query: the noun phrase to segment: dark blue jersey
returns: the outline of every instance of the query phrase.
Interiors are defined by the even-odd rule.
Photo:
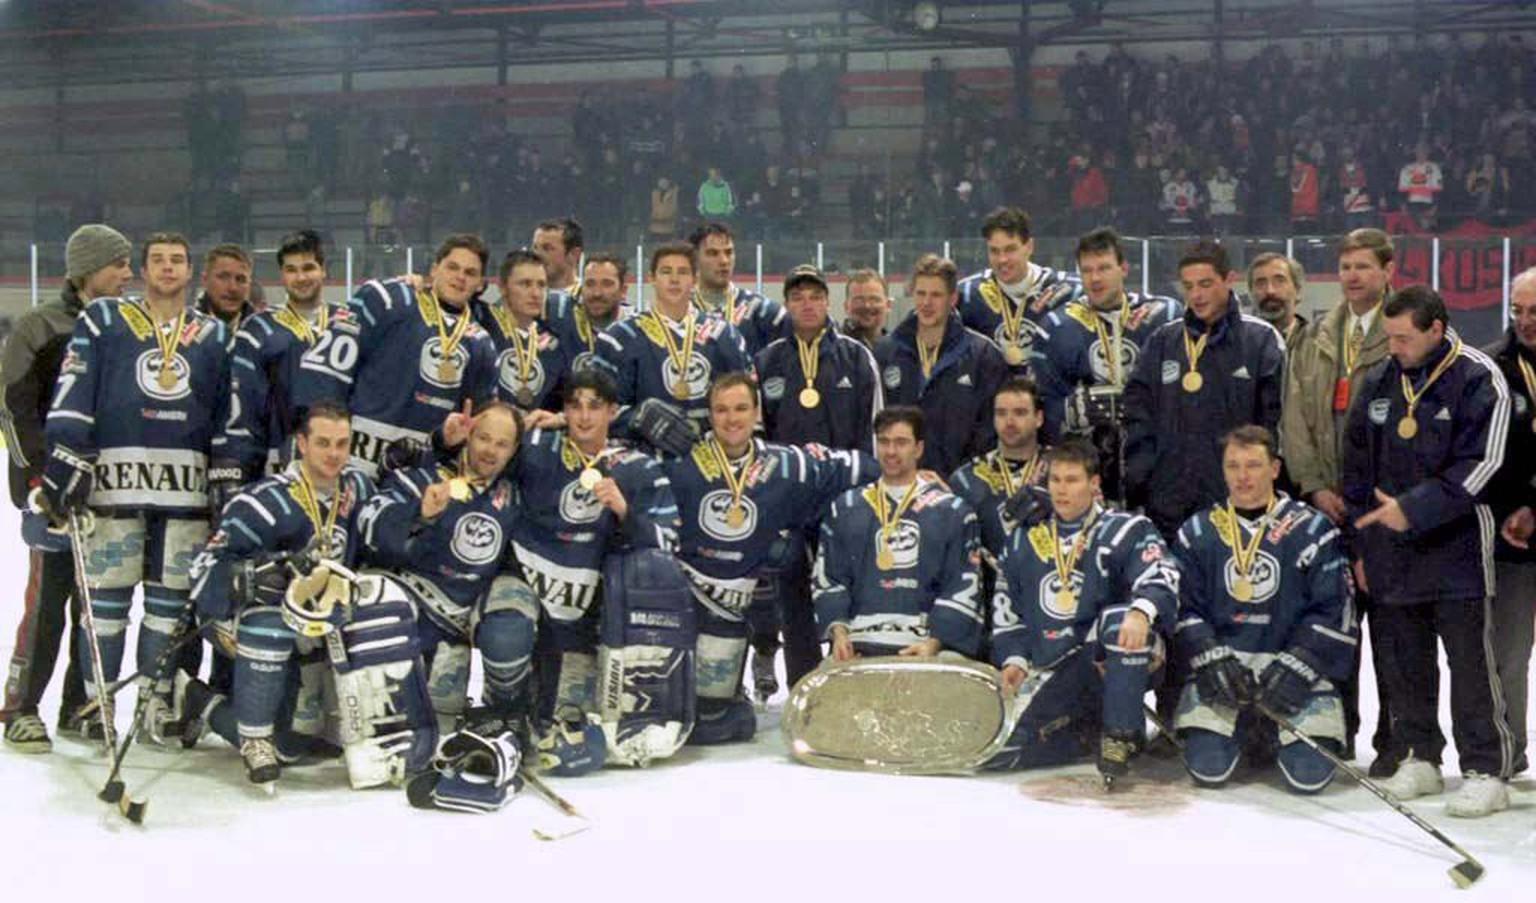
[[[948,478],[954,492],[965,500],[978,515],[982,547],[995,557],[1001,555],[1008,536],[1017,525],[1003,514],[1002,507],[1012,493],[1024,486],[1046,486],[1049,469],[1044,459],[1045,449],[1040,449],[1030,461],[1014,461],[1003,458],[999,450],[995,449],[964,464]]]
[[[1225,644],[1240,652],[1276,653],[1295,648],[1305,649],[1328,677],[1341,680],[1352,672],[1359,634],[1353,607],[1347,559],[1341,550],[1337,528],[1319,512],[1282,494],[1268,515],[1251,520],[1238,513],[1235,521],[1224,504],[1194,514],[1179,530],[1175,549],[1182,573],[1177,638],[1185,654],[1200,649],[1208,640]],[[1245,573],[1239,571],[1233,547],[1239,541],[1246,550],[1257,529],[1263,533]]]
[[[346,403],[352,414],[353,462],[367,473],[376,474],[388,443],[404,437],[424,443],[449,413],[461,409],[465,400],[479,401],[495,395],[496,353],[490,337],[472,320],[459,331],[460,317],[470,315],[441,305],[430,292],[416,291],[405,280],[369,281],[356,292],[344,314],[333,315],[327,329],[303,356],[294,390],[294,405],[304,406],[319,398]]]
[[[207,468],[211,454],[217,454],[215,434],[228,417],[229,369],[225,327],[216,318],[188,309],[174,342],[170,367],[163,370],[162,340],[170,342],[175,320],[156,327],[146,304],[137,298],[97,298],[77,319],[61,368],[44,430],[49,446],[61,445],[84,457],[95,456],[94,485],[88,501],[91,507],[128,510],[207,511]]]
[[[538,409],[557,410],[562,407],[560,391],[570,366],[570,355],[574,351],[561,336],[561,331],[546,320],[534,319],[526,329],[518,327],[513,317],[499,304],[475,302],[474,312],[476,320],[489,336],[496,350],[496,396],[525,411]]]
[[[1081,283],[1075,276],[1031,262],[1027,266],[1024,291],[1017,297],[1009,294],[990,269],[961,280],[957,287],[957,310],[966,326],[984,335],[1001,351],[1017,346],[1018,361],[1008,364],[1014,373],[1023,373],[1033,355],[1038,323],[1048,314],[1081,294]],[[1009,324],[1016,320],[1016,328]]]
[[[749,358],[754,357],[772,342],[792,335],[792,324],[785,309],[780,303],[753,291],[731,284],[726,289],[727,303],[719,307],[711,306],[696,288],[693,297],[693,304],[696,310],[721,316],[741,334]]]
[[[818,628],[826,635],[835,624],[847,627],[851,641],[892,651],[933,636],[946,648],[973,656],[979,650],[984,627],[978,590],[977,518],[965,502],[936,484],[920,483],[905,513],[882,535],[876,508],[879,493],[885,493],[888,516],[894,515],[901,497],[879,482],[841,494],[821,524],[813,593]]]
[[[1096,504],[1088,516],[1077,522],[1048,521],[1013,532],[1001,559],[993,609],[992,658],[997,667],[1015,663],[1027,669],[1051,667],[1083,644],[1099,638],[1092,635],[1102,616],[1116,609],[1137,609],[1147,616],[1154,630],[1167,635],[1177,614],[1180,579],[1177,564],[1149,519],[1139,515],[1104,509]],[[1058,553],[1068,569],[1065,582],[1058,567]],[[1084,530],[1080,550],[1074,560],[1072,551]],[[1056,539],[1052,539],[1051,524],[1056,524]]]
[[[646,398],[660,398],[680,407],[705,430],[708,418],[707,390],[713,379],[730,372],[753,372],[741,335],[720,316],[695,311],[688,314],[687,327],[692,330],[694,345],[680,367],[685,341],[684,325],[652,311],[617,321],[598,339],[597,364],[615,381],[620,407],[614,430],[618,435],[627,430],[633,408]],[[662,329],[669,330],[677,358],[670,350]]]

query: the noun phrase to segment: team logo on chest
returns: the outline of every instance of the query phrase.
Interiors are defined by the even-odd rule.
[[[455,346],[450,356],[445,359],[442,349],[442,340],[438,337],[431,337],[423,345],[419,357],[419,376],[425,382],[434,387],[452,390],[460,387],[470,356],[468,350],[461,345]],[[452,380],[442,378],[451,374]]]
[[[1102,341],[1095,339],[1090,346],[1088,354],[1090,371],[1095,380],[1100,383],[1109,383],[1113,381],[1113,376],[1108,365],[1108,357]],[[1127,381],[1134,368],[1139,355],[1139,350],[1135,343],[1122,337],[1119,350],[1119,378],[1121,382]]]
[[[921,529],[917,522],[904,518],[893,524],[886,534],[884,547],[890,553],[892,564],[891,569],[908,569],[917,567],[921,542]],[[880,541],[877,535],[876,540],[878,546]]]
[[[998,347],[1005,349],[1015,344],[1027,354],[1031,349],[1037,334],[1038,328],[1034,322],[1023,318],[1019,323],[1016,343],[1009,339],[1006,321],[1000,322],[994,331],[993,340]]]
[[[695,349],[690,355],[687,364],[686,373],[680,374],[676,360],[670,355],[665,356],[661,365],[661,376],[664,386],[669,388],[677,385],[680,379],[684,380],[688,388],[688,398],[698,398],[704,395],[710,382],[712,369],[709,360]]]
[[[534,355],[529,362],[527,380],[523,379],[520,373],[518,357],[514,349],[509,348],[499,355],[497,365],[499,383],[516,398],[523,390],[536,398],[541,392],[545,383],[545,370],[543,362],[538,355]]]
[[[1222,571],[1225,590],[1228,596],[1241,603],[1257,604],[1269,601],[1278,592],[1280,581],[1280,569],[1278,561],[1267,551],[1260,549],[1248,572],[1247,578],[1251,588],[1251,599],[1242,599],[1244,593],[1240,590],[1235,592],[1234,589],[1241,577],[1231,556],[1227,557]]]
[[[502,532],[499,524],[493,517],[476,511],[460,518],[455,526],[451,543],[451,550],[458,559],[472,567],[493,562],[502,549]]]
[[[704,533],[717,541],[726,542],[740,541],[750,536],[756,530],[758,518],[756,503],[744,494],[739,501],[741,516],[733,518],[730,513],[733,505],[732,494],[729,489],[718,489],[705,495],[701,502],[699,510],[699,526]]]
[[[1067,587],[1063,587],[1061,577],[1053,567],[1046,574],[1039,583],[1038,597],[1040,609],[1048,616],[1054,619],[1070,621],[1076,619],[1078,602],[1082,594],[1084,579],[1081,571],[1073,570],[1070,574]],[[1068,593],[1063,593],[1062,589],[1069,589]]]
[[[584,372],[590,369],[596,369],[596,354],[590,351],[583,351],[576,356],[571,365],[571,371],[574,373]]]
[[[173,353],[169,371],[174,374],[174,381],[167,386],[160,383],[163,357],[160,349],[150,349],[141,353],[135,362],[135,378],[139,388],[147,396],[155,401],[171,402],[185,398],[191,393],[190,380],[190,364],[180,353]]]
[[[596,521],[601,515],[604,508],[576,479],[570,479],[560,493],[559,510],[562,519],[573,524],[586,524]]]

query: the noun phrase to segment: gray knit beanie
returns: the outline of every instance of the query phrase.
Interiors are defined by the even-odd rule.
[[[87,224],[78,228],[69,238],[66,247],[66,277],[71,280],[81,279],[118,260],[131,257],[132,247],[127,238],[113,228],[103,224]]]

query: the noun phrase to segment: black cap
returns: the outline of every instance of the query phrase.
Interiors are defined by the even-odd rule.
[[[796,267],[786,276],[783,289],[786,295],[796,286],[805,282],[813,282],[821,286],[824,291],[830,291],[829,284],[820,270],[812,264],[803,264]]]

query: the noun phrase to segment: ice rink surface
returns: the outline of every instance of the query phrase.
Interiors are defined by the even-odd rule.
[[[527,789],[498,814],[476,816],[413,810],[401,790],[350,791],[340,762],[286,771],[273,798],[248,787],[236,751],[212,736],[191,752],[169,753],[134,746],[124,771],[130,794],[150,799],[145,825],[135,827],[94,797],[106,775],[105,759],[79,742],[55,737],[54,753],[32,757],[0,749],[0,896],[4,901],[269,901],[554,900],[580,901],[903,900],[967,901],[1174,900],[1405,901],[1427,899],[1532,900],[1536,889],[1536,777],[1516,780],[1513,809],[1477,822],[1445,817],[1443,797],[1414,803],[1415,810],[1482,861],[1488,874],[1470,890],[1458,891],[1446,874],[1458,857],[1344,776],[1317,798],[1285,793],[1275,773],[1248,774],[1223,791],[1196,791],[1175,762],[1138,759],[1130,783],[1108,798],[1098,791],[1093,765],[984,777],[911,778],[815,770],[789,760],[777,729],[781,695],[762,714],[753,744],[686,750],[646,771],[610,770],[584,778],[549,781],[590,821],[589,829],[552,842],[534,838],[582,828]],[[8,660],[27,567],[14,512],[1,505],[0,652]],[[41,712],[51,732],[56,719],[57,692],[52,692]],[[1457,787],[1453,751],[1447,750],[1448,789]]]

